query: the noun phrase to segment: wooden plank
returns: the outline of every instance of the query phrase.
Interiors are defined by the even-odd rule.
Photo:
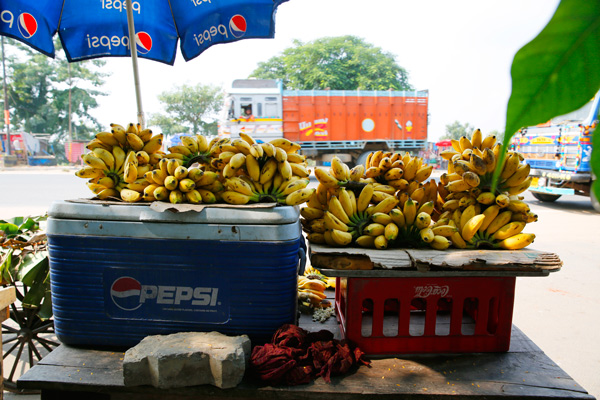
[[[0,288],[0,309],[4,309],[5,308],[11,304],[16,300],[15,287],[13,286],[5,286],[7,287]]]
[[[126,400],[147,399],[221,399],[226,398],[259,399],[365,399],[364,395],[387,399],[450,396],[454,395],[472,399],[498,398],[575,399],[594,399],[590,395],[550,359],[517,328],[513,326],[513,336],[510,350],[505,353],[491,353],[436,355],[415,355],[373,359],[371,367],[361,367],[345,376],[333,377],[331,385],[319,378],[310,384],[291,387],[270,387],[248,377],[236,388],[224,390],[208,385],[166,390],[162,390],[147,386],[139,387],[124,387],[122,373],[122,353],[118,352],[75,348],[62,345],[21,377],[18,382],[19,387],[43,390],[55,396],[46,399],[63,399],[78,398],[65,396],[63,391],[74,391],[81,399],[81,392],[90,392],[98,395],[110,393],[110,397],[97,397]],[[325,324],[311,324],[311,329],[329,329],[337,327],[336,319],[330,318]]]
[[[550,272],[561,270],[562,262],[557,254],[535,250],[525,249],[512,251],[504,250],[472,250],[450,249],[442,251],[429,249],[392,249],[380,250],[356,248],[337,248],[315,244],[310,244],[310,252],[311,262],[315,268],[320,269],[349,271],[353,266],[353,262],[336,262],[335,258],[356,260],[361,259],[361,265],[372,265],[373,270],[396,272],[403,275],[407,272],[459,272],[463,271],[492,273],[499,272],[506,274],[512,272],[515,276],[521,274],[525,276],[546,276]],[[365,272],[359,276],[366,276]]]

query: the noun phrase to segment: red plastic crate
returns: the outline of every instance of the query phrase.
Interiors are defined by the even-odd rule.
[[[394,278],[337,277],[336,282],[336,311],[343,337],[353,342],[368,355],[387,355],[429,353],[497,352],[507,351],[510,343],[516,277],[440,277],[416,278],[408,277]]]

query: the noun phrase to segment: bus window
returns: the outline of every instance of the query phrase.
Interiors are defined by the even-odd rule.
[[[256,116],[261,117],[262,117],[262,103],[259,102],[257,105],[256,112]]]
[[[265,100],[265,117],[280,117],[278,114],[278,108],[277,97],[266,97]]]

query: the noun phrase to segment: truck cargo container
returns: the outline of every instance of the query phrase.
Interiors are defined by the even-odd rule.
[[[219,135],[225,137],[238,137],[240,132],[248,133],[258,140],[268,141],[277,138],[284,137],[301,144],[302,153],[318,162],[327,163],[335,154],[347,163],[363,163],[368,153],[375,150],[406,151],[417,152],[426,148],[428,117],[428,91],[391,91],[341,90],[284,90],[280,80],[243,79],[234,81],[231,88],[227,90],[224,109],[219,124]]]

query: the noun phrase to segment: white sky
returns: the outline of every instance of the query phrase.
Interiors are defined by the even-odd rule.
[[[435,141],[444,134],[445,126],[455,121],[482,129],[484,135],[493,130],[504,131],[506,108],[511,89],[510,68],[514,54],[525,44],[535,37],[547,23],[558,6],[559,0],[291,0],[279,6],[276,18],[276,39],[250,39],[228,44],[215,45],[188,63],[178,54],[174,67],[140,58],[139,65],[142,99],[145,115],[163,110],[157,96],[162,92],[183,84],[211,84],[228,87],[234,79],[247,77],[260,62],[278,55],[296,39],[305,42],[327,36],[355,35],[387,52],[394,54],[399,65],[408,70],[410,83],[417,89],[429,89],[429,141]],[[106,67],[112,74],[104,88],[110,95],[100,99],[100,107],[93,113],[104,126],[112,122],[123,124],[138,121],[131,60],[127,58],[106,58]]]

